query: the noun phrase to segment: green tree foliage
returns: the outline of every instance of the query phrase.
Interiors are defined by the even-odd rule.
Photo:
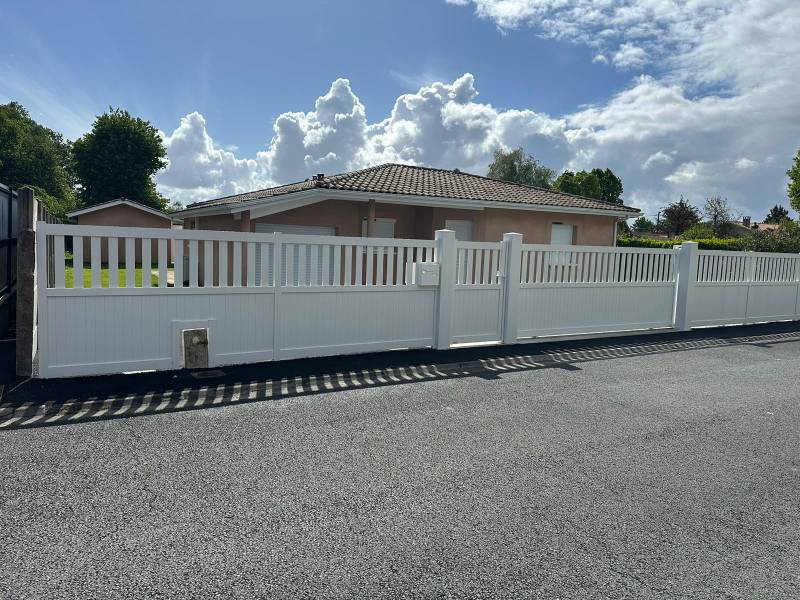
[[[800,253],[800,225],[793,221],[785,220],[779,224],[778,230],[773,232],[767,231],[753,231],[742,238],[742,249],[751,251],[762,252],[775,252]]]
[[[601,195],[599,199],[615,204],[623,204],[621,196],[623,192],[623,187],[621,179],[617,177],[609,168],[603,169],[596,168],[591,171],[597,178],[600,184]]]
[[[708,220],[708,223],[713,231],[715,237],[724,237],[729,235],[733,219],[732,210],[726,198],[716,196],[707,199],[703,211]]]
[[[663,210],[662,215],[661,228],[667,233],[673,235],[680,235],[685,231],[700,221],[700,214],[697,208],[691,205],[681,196],[680,200],[669,205]]]
[[[785,207],[776,204],[770,211],[764,221],[764,223],[773,224],[778,224],[784,221],[789,219],[789,211]]]
[[[125,110],[113,108],[96,118],[92,131],[75,141],[73,149],[76,176],[81,187],[80,195],[85,204],[92,205],[123,197],[160,209],[166,207],[167,201],[156,191],[153,175],[166,165],[166,151],[157,130],[147,121],[133,117]]]
[[[800,148],[794,157],[792,167],[785,173],[789,176],[788,191],[788,196],[791,207],[795,210],[800,212]]]
[[[656,227],[655,223],[644,216],[640,216],[635,220],[633,224],[632,229],[637,232],[651,232],[655,231]]]
[[[681,238],[684,240],[689,240],[694,241],[702,239],[707,239],[717,237],[714,232],[712,226],[706,223],[698,223],[693,225],[681,234]]]
[[[62,135],[35,122],[21,104],[14,102],[0,106],[0,182],[14,187],[31,186],[55,216],[63,218],[76,204],[71,173],[71,162],[70,143],[64,139]]]
[[[494,152],[494,161],[490,164],[487,175],[489,178],[539,187],[549,189],[555,176],[555,172],[544,165],[531,155],[526,155],[521,147],[511,151],[506,151],[499,149]]]
[[[602,189],[600,181],[594,172],[579,171],[577,174],[571,171],[565,171],[556,180],[553,185],[553,189],[566,193],[597,199],[602,199]]]

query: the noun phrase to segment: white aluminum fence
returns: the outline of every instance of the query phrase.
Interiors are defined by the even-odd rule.
[[[529,338],[541,336],[671,327],[673,322],[676,275],[676,250],[599,247],[558,247],[542,245],[522,245],[518,316],[518,338]]]
[[[697,326],[799,319],[800,256],[699,251],[692,242],[678,249],[656,249],[523,245],[519,234],[506,234],[502,243],[456,242],[452,231],[439,231],[433,241],[59,225],[41,224],[37,231],[37,262],[51,272],[48,283],[39,286],[39,375],[45,378],[182,367],[181,332],[186,329],[208,328],[210,366],[429,346],[444,350],[454,344],[484,342],[521,343],[561,335],[683,329]],[[416,274],[419,263],[436,263],[441,272],[438,280],[423,282]],[[70,245],[74,253],[71,263],[63,258]]]
[[[691,305],[690,326],[722,325],[797,319],[800,309],[798,302],[798,292],[800,288],[800,256],[773,253],[725,252],[697,251],[692,261],[695,283],[689,293]]]

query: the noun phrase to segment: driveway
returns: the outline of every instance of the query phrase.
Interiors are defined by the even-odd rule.
[[[483,370],[471,369],[400,383],[352,385],[326,392],[310,391],[305,378],[302,394],[249,403],[224,402],[218,407],[0,432],[0,598],[292,598],[296,597],[637,598],[787,598],[800,596],[800,333],[794,325],[629,341],[623,344],[565,345],[550,352],[551,360],[503,359],[496,349],[485,352],[499,360]]]

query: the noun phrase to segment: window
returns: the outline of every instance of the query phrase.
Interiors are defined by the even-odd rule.
[[[551,245],[574,245],[574,226],[560,223],[552,223],[551,240]]]
[[[455,232],[455,237],[457,241],[473,241],[473,222],[470,220],[453,220],[447,219],[445,222],[445,228]]]
[[[374,223],[373,232],[375,238],[395,238],[395,226],[396,220],[388,218],[376,218]],[[362,237],[367,237],[368,227],[368,219],[364,218],[362,221],[361,233]]]

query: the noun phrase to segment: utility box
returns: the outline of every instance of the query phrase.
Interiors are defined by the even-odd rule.
[[[440,279],[440,264],[433,262],[419,262],[414,264],[414,277],[413,279],[416,285],[429,287],[432,286],[438,286]]]
[[[209,368],[209,344],[208,329],[204,328],[196,329],[185,329],[181,331],[182,345],[184,364],[184,368],[188,369]]]

